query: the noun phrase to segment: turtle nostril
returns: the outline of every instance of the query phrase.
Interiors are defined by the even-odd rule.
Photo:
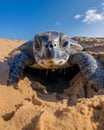
[[[48,45],[46,43],[45,47],[48,48],[54,49],[52,48],[56,47],[56,44],[52,44]]]
[[[53,45],[56,47],[56,44]]]
[[[46,45],[46,48],[48,48],[48,45]]]
[[[51,43],[50,48],[53,48],[53,45]]]

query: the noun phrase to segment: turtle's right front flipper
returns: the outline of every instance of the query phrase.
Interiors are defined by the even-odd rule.
[[[80,52],[78,53],[77,53],[73,55],[69,58],[69,62],[72,66],[73,65],[77,64],[79,67],[81,71],[84,75],[88,82],[89,83],[96,89],[94,90],[100,90],[98,89],[104,88],[104,69],[100,68],[99,68],[97,60],[92,56],[89,54],[84,52]]]
[[[30,59],[32,58],[28,56],[23,52],[21,52],[21,53],[15,56],[9,61],[8,62],[9,68],[10,66],[9,78],[7,82],[8,87],[9,86],[14,85],[16,85],[22,77],[23,75],[23,73],[25,66],[28,66],[32,64],[33,63],[33,59]]]

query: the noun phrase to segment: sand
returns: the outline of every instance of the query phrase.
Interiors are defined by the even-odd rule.
[[[6,86],[6,82],[8,78],[9,68],[8,64],[7,66],[6,58],[4,57],[8,57],[8,53],[13,49],[15,48],[24,42],[25,41],[14,40],[4,39],[0,39],[0,130],[104,130],[104,96],[102,93],[98,93],[93,90],[90,86],[86,85],[88,87],[83,87],[86,83],[84,78],[81,73],[78,73],[76,77],[71,81],[71,87],[65,90],[63,94],[51,93],[53,94],[46,94],[38,93],[34,90],[32,89],[31,84],[36,87],[40,87],[40,83],[32,81],[26,77],[19,82],[19,88],[15,88],[12,86],[10,87]]]

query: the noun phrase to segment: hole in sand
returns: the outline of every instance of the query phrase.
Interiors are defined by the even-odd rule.
[[[63,90],[69,88],[70,81],[80,70],[78,66],[76,65],[70,68],[57,70],[53,70],[49,69],[47,70],[43,69],[39,70],[40,69],[27,68],[29,67],[25,68],[25,74],[30,80],[37,81],[41,84],[45,86],[47,91],[52,93],[53,92],[62,93],[65,91]]]

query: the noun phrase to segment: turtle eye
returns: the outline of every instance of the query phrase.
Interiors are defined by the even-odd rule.
[[[41,46],[41,42],[36,42],[35,44],[35,48],[36,50],[40,50]]]
[[[66,42],[63,42],[62,46],[65,47],[68,45],[68,41],[64,41]]]
[[[35,49],[40,49],[40,46],[38,45],[34,46],[37,48]]]

